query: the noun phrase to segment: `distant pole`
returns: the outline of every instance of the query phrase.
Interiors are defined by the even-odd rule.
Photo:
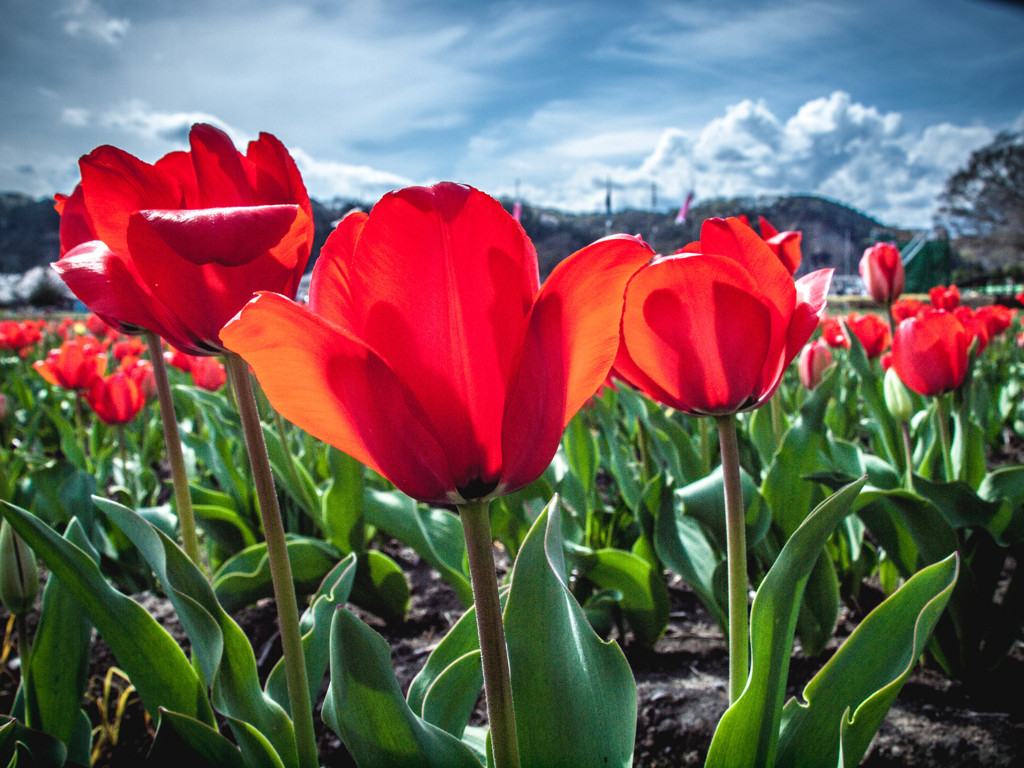
[[[657,208],[657,182],[652,180],[651,185],[651,202],[648,227],[649,233],[649,244],[653,249],[657,234],[658,229],[656,216]]]
[[[606,235],[610,235],[612,231],[612,183],[609,176],[606,181],[606,197],[605,201],[606,213],[606,220],[605,224],[606,230]]]

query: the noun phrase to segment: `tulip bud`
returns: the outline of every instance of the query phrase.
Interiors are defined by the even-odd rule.
[[[0,527],[0,600],[12,615],[23,615],[30,611],[34,604],[39,590],[38,571],[34,554],[30,548],[18,537],[9,523],[5,522]]]
[[[909,422],[917,411],[913,398],[910,392],[900,379],[894,368],[890,368],[885,374],[883,385],[885,402],[888,410],[898,421]]]
[[[901,295],[905,287],[905,272],[898,249],[892,243],[878,243],[865,251],[859,264],[860,275],[869,293],[875,301],[886,305],[890,304]]]
[[[827,343],[819,339],[809,343],[802,351],[798,360],[798,373],[801,383],[808,389],[813,389],[821,383],[824,373],[833,362],[833,357]]]

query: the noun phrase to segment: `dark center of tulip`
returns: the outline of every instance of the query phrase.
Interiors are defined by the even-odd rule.
[[[498,481],[485,481],[480,478],[475,478],[466,485],[456,488],[461,496],[468,501],[471,500],[484,497],[496,488]]]

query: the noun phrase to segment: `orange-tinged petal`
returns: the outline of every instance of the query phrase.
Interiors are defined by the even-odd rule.
[[[438,503],[454,503],[450,490],[454,487],[445,454],[413,410],[414,405],[406,388],[383,360],[368,346],[296,303],[276,294],[264,293],[253,299],[222,331],[221,338],[227,348],[241,355],[253,368],[268,397],[282,415],[311,434],[345,452],[387,477],[401,490],[416,499]]]
[[[729,257],[702,255],[686,255],[658,262],[638,272],[628,286],[622,324],[623,342],[632,361],[671,398],[667,403],[692,413],[725,414],[748,408],[761,394],[758,388],[774,337],[772,310],[753,277]]]
[[[544,284],[532,309],[515,380],[510,390],[503,418],[502,449],[504,465],[498,493],[506,493],[530,483],[544,471],[554,454],[566,424],[606,380],[619,345],[619,327],[626,284],[635,272],[655,255],[640,238],[620,235],[594,242],[559,264]]]

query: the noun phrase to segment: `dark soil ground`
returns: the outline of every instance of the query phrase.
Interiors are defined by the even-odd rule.
[[[922,666],[914,672],[882,726],[862,765],[872,768],[903,766],[999,767],[1024,766],[1024,648],[1018,643],[997,684],[970,688]],[[638,768],[672,768],[702,765],[717,722],[726,707],[727,652],[720,632],[691,592],[681,581],[671,580],[672,613],[668,630],[652,650],[627,643],[625,649],[638,685],[639,709],[634,765]],[[364,620],[384,635],[390,645],[397,678],[405,691],[432,649],[462,612],[453,591],[410,550],[391,543],[384,549],[406,568],[412,587],[412,604],[407,622],[389,627],[372,615],[356,610]],[[101,730],[93,740],[104,739],[94,766],[117,768],[143,764],[152,741],[153,729],[137,698],[130,695],[114,741]],[[235,615],[251,639],[262,675],[266,676],[281,653],[272,601],[264,601]],[[88,710],[96,724],[102,721],[103,677],[115,662],[100,639],[96,641]],[[317,715],[320,752],[324,765],[343,767],[354,765],[337,736],[322,726]],[[186,641],[165,599],[146,593],[138,598],[187,648]],[[795,694],[827,658],[827,653],[817,660],[795,654],[790,675],[790,692]],[[12,653],[0,677],[0,711],[8,712],[17,680],[17,662]],[[116,676],[107,709],[112,709],[126,684]],[[851,617],[844,616],[836,635],[840,638],[854,627]],[[483,722],[482,706],[473,721]]]

